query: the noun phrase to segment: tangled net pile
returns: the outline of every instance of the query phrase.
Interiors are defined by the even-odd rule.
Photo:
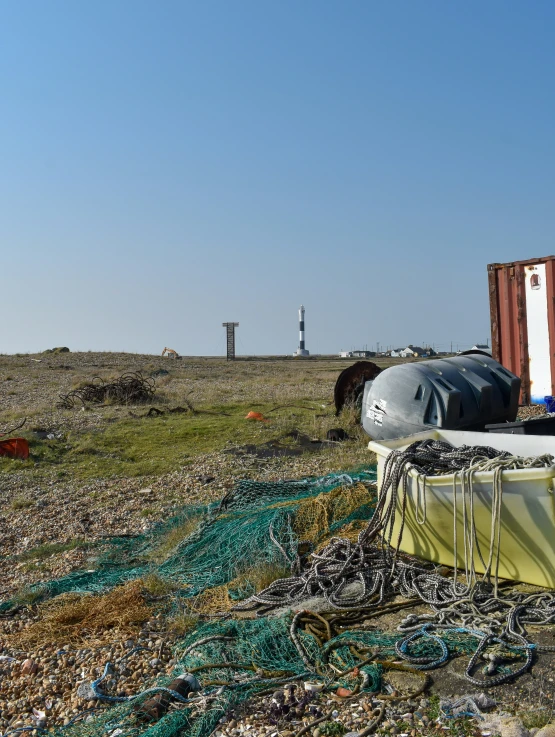
[[[294,617],[266,618],[205,623],[182,640],[175,653],[175,674],[189,673],[200,680],[203,691],[191,694],[183,703],[176,702],[164,717],[153,724],[149,724],[147,702],[156,691],[161,692],[171,684],[171,678],[160,679],[148,691],[131,700],[118,703],[88,721],[83,720],[54,732],[57,737],[96,737],[107,735],[126,737],[176,737],[181,736],[206,737],[213,732],[222,716],[245,701],[263,693],[274,692],[277,687],[309,679],[322,683],[324,688],[335,689],[340,685],[356,692],[379,690],[383,673],[392,670],[403,670],[415,675],[415,688],[406,698],[419,696],[429,680],[413,668],[395,664],[394,637],[371,631],[348,633],[341,632],[342,628],[356,623],[358,619],[339,616],[324,627],[315,615],[300,613]],[[373,654],[379,649],[385,660],[377,660]],[[394,697],[384,695],[386,700]]]
[[[255,563],[258,568],[265,564],[289,571],[294,570],[312,549],[338,530],[356,536],[371,516],[375,501],[375,467],[346,474],[341,473],[298,481],[264,482],[240,480],[222,502],[205,505],[187,505],[171,519],[156,526],[147,533],[133,538],[114,538],[96,560],[94,570],[81,571],[31,587],[32,591],[40,594],[43,600],[67,593],[101,593],[118,585],[153,573],[180,589],[179,596],[186,600],[216,592],[223,585],[235,601],[248,596],[253,590],[246,575]],[[5,601],[0,607],[0,612],[9,610],[13,603]]]
[[[33,587],[43,600],[66,593],[100,593],[153,572],[176,588],[175,610],[213,614],[230,609],[233,603],[255,591],[250,575],[252,564],[278,566],[287,573],[304,565],[304,557],[338,530],[355,539],[372,514],[375,503],[375,466],[346,474],[341,473],[296,481],[268,482],[240,481],[222,502],[209,505],[188,505],[177,516],[136,539],[124,538],[111,541],[109,549],[98,557],[94,571],[83,571]],[[291,617],[287,615],[270,620],[242,621],[220,620],[201,625],[177,646],[175,674],[190,670],[198,673],[206,694],[186,709],[179,703],[155,725],[147,727],[136,710],[151,692],[112,707],[116,699],[108,693],[101,696],[111,707],[88,721],[81,719],[53,734],[93,737],[101,737],[122,728],[124,736],[143,735],[170,737],[185,734],[206,737],[227,709],[274,684],[293,680],[308,672],[301,651],[315,663],[320,655],[317,637],[300,630],[295,637],[301,648],[291,639]],[[354,666],[357,662],[347,647],[338,646],[329,659],[332,664],[342,657]],[[381,666],[369,665],[368,684],[378,686]],[[229,684],[223,693],[209,685],[215,680]],[[153,685],[155,691],[166,687],[172,678],[163,678]],[[5,601],[0,608],[7,613],[14,603]],[[391,636],[383,640],[393,656]],[[361,648],[376,640],[373,634],[368,642],[361,640]],[[335,673],[327,665],[330,677]]]
[[[95,377],[92,382],[60,396],[57,406],[61,408],[70,409],[79,404],[94,403],[98,404],[108,401],[120,404],[135,404],[147,402],[155,394],[155,380],[151,377],[145,377],[139,372],[135,373],[131,372],[124,374],[112,382],[106,382],[99,377]]]
[[[502,592],[495,572],[502,469],[552,465],[553,458],[521,459],[486,448],[459,448],[426,441],[389,455],[379,496],[375,498],[375,468],[299,481],[272,483],[241,481],[219,504],[186,507],[179,515],[140,538],[118,540],[98,559],[95,571],[82,572],[42,585],[44,598],[66,592],[99,592],[153,572],[179,586],[175,606],[220,616],[197,627],[174,647],[175,675],[157,679],[145,692],[123,700],[101,689],[103,677],[90,684],[98,698],[111,706],[95,716],[89,715],[53,733],[60,737],[139,737],[208,737],[222,716],[246,700],[284,684],[304,680],[317,681],[330,690],[342,685],[355,693],[366,690],[380,692],[383,676],[390,670],[406,670],[417,679],[412,693],[399,696],[378,695],[380,700],[415,697],[428,685],[425,670],[443,665],[454,653],[470,655],[466,677],[481,688],[495,686],[529,669],[537,647],[527,639],[525,625],[555,623],[555,598],[551,592],[526,594],[516,589]],[[419,515],[425,519],[425,476],[456,472],[471,497],[473,474],[484,469],[495,471],[493,506],[496,513],[485,577],[479,580],[470,560],[463,582],[455,571],[451,579],[438,574],[433,566],[406,558],[399,551],[400,538],[391,545],[395,514],[406,514],[408,474],[416,472],[424,484]],[[142,706],[153,693],[166,693],[171,680],[183,672],[197,676],[203,689],[186,699],[177,698],[157,723],[148,723]],[[406,616],[395,635],[375,629],[368,621],[387,612],[396,612],[424,602],[430,606],[430,614]],[[257,592],[250,575],[253,563],[282,567],[286,576]],[[290,613],[289,606],[314,595],[326,598],[332,608],[331,614]],[[258,609],[255,621],[228,618],[230,610]],[[473,520],[469,515],[467,544],[473,543]],[[287,613],[269,618],[266,613],[281,606]],[[170,547],[168,541],[176,530],[181,531]]]

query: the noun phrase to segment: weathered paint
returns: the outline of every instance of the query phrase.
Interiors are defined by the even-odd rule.
[[[549,351],[549,331],[547,313],[546,272],[545,264],[537,264],[524,267],[528,341],[528,352],[530,372],[530,395],[532,403],[543,403],[545,395],[551,395],[551,369]]]
[[[521,403],[543,403],[545,395],[555,395],[555,256],[501,264],[488,264],[488,274],[493,357],[514,373],[520,376],[522,384]]]

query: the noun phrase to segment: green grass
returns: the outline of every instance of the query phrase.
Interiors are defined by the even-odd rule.
[[[475,722],[472,718],[466,717],[460,717],[453,719],[444,719],[443,729],[445,734],[454,737],[472,737],[476,734]],[[440,697],[436,694],[432,694],[429,698],[429,707],[426,713],[432,724],[441,716],[440,701]],[[408,726],[404,731],[409,731]],[[494,734],[491,737],[499,737]]]
[[[31,549],[25,551],[16,556],[18,561],[43,560],[55,554],[79,548],[84,548],[88,546],[88,544],[81,540],[77,539],[64,543],[46,543]]]
[[[150,573],[141,579],[141,582],[145,591],[153,597],[163,597],[168,595],[175,591],[177,587],[168,580],[161,577],[154,573]]]
[[[547,725],[551,721],[552,715],[552,711],[545,709],[542,710],[538,709],[533,709],[535,710],[522,712],[518,714],[522,721],[525,728],[529,730],[535,728],[540,729]]]
[[[32,507],[35,505],[33,501],[22,496],[17,496],[11,501],[10,505],[10,509],[15,511]]]
[[[67,482],[103,478],[155,477],[181,469],[200,455],[225,449],[231,445],[257,445],[280,438],[295,428],[313,438],[325,438],[326,431],[333,427],[343,427],[355,441],[320,451],[318,457],[336,468],[352,467],[362,462],[367,439],[348,412],[336,419],[332,405],[333,387],[338,375],[351,362],[330,358],[297,362],[289,358],[255,359],[228,363],[219,359],[192,358],[177,363],[154,356],[100,353],[71,353],[72,371],[63,375],[44,368],[57,368],[62,365],[54,355],[48,354],[43,365],[30,364],[15,357],[0,357],[0,371],[18,379],[4,386],[17,392],[17,402],[9,400],[0,412],[0,431],[27,416],[27,424],[17,433],[29,441],[31,457],[27,462],[0,457],[0,473],[18,474],[23,482],[63,481]],[[141,371],[146,374],[162,368],[170,373],[157,380],[152,405],[164,410],[191,402],[196,413],[168,414],[154,418],[143,417],[151,404],[130,407],[92,405],[82,414],[79,409],[62,411],[55,421],[63,437],[55,440],[39,440],[32,430],[52,423],[51,414],[60,394],[73,386],[89,382],[97,375],[107,380],[128,371]],[[250,409],[263,413],[271,422],[265,423],[244,420]],[[27,401],[31,390],[34,401]]]
[[[15,607],[24,606],[29,607],[39,602],[44,597],[44,590],[40,587],[32,588],[28,586],[24,586],[18,590],[12,598],[12,602]]]
[[[290,429],[297,428],[311,435],[325,436],[325,425],[331,426],[339,424],[331,409],[317,412],[299,407],[286,408],[270,413],[268,423],[246,420],[245,415],[254,407],[264,415],[274,405],[249,402],[248,404],[231,404],[211,406],[195,414],[168,414],[157,417],[123,418],[107,424],[97,432],[71,433],[63,440],[38,440],[33,433],[24,434],[30,443],[30,461],[16,461],[4,458],[0,459],[0,472],[32,472],[34,476],[54,472],[58,477],[67,476],[80,479],[161,475],[181,467],[198,455],[220,450],[231,444],[258,444],[279,438]]]
[[[320,733],[326,737],[341,737],[347,731],[343,724],[339,722],[331,721],[327,721],[322,724],[320,728]]]

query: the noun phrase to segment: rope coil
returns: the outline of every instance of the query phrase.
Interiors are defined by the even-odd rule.
[[[526,638],[526,624],[549,624],[555,622],[555,595],[551,593],[528,594],[515,590],[501,595],[498,576],[501,545],[501,524],[503,497],[502,475],[505,470],[551,467],[555,461],[551,455],[523,458],[485,446],[463,446],[457,449],[445,442],[428,439],[412,443],[406,450],[394,451],[386,458],[378,501],[373,518],[355,543],[334,537],[320,552],[312,554],[310,566],[296,576],[275,581],[270,586],[236,606],[235,610],[262,609],[289,606],[314,596],[321,596],[334,608],[348,610],[380,605],[387,599],[397,595],[417,599],[431,607],[433,614],[409,616],[398,629],[409,634],[396,644],[397,655],[418,668],[433,668],[442,665],[450,657],[447,646],[439,634],[433,634],[430,630],[465,633],[480,640],[467,668],[466,677],[477,686],[495,686],[514,678],[528,670],[538,648]],[[416,473],[415,517],[419,525],[426,523],[426,483],[429,476],[453,474],[454,571],[451,579],[439,575],[425,565],[400,559],[399,554],[406,516],[409,475]],[[489,552],[484,556],[477,539],[474,503],[474,476],[483,471],[492,472],[492,506]],[[471,673],[492,643],[525,659],[521,667],[508,673],[497,674],[490,668],[485,679],[478,679]],[[410,654],[410,644],[422,637],[427,637],[438,645],[441,654],[432,658],[416,658]],[[462,503],[464,582],[459,581],[457,523],[459,485]],[[479,581],[475,568],[475,555],[480,559],[484,568],[483,578]],[[394,524],[399,513],[401,517],[397,539],[393,545]]]

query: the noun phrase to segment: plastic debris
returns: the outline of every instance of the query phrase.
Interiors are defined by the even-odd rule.
[[[352,695],[352,691],[343,687],[338,687],[336,691],[336,695],[341,698],[346,698]]]
[[[262,414],[258,412],[251,411],[246,415],[245,419],[260,421],[268,422],[269,420],[266,419]]]
[[[461,698],[452,701],[446,700],[441,700],[440,707],[442,715],[449,719],[465,716],[474,718],[483,719],[482,712],[491,709],[497,705],[495,701],[483,693],[462,696]]]
[[[27,460],[29,457],[29,448],[28,441],[23,438],[11,438],[11,439],[0,441],[0,456],[10,457],[8,458]]]

